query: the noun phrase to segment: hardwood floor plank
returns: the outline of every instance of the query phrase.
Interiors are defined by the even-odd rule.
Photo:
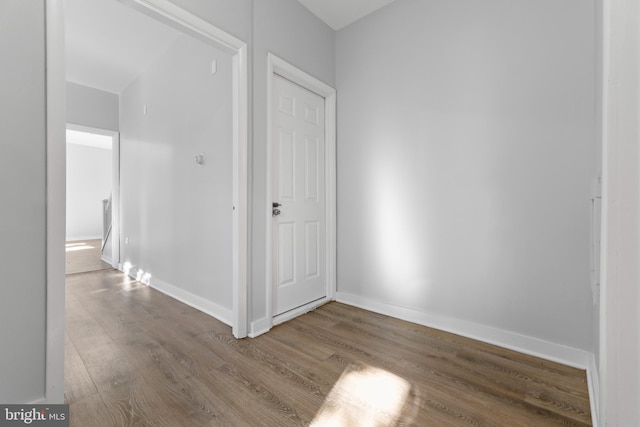
[[[276,327],[267,334],[254,339],[235,340],[230,327],[113,270],[67,276],[67,400],[70,404],[72,425],[83,426],[303,426],[307,425],[402,426],[591,426],[586,376],[583,371],[440,331],[333,302]]]
[[[135,365],[137,370],[144,381],[174,407],[174,412],[183,414],[186,420],[196,425],[205,425],[215,420],[218,425],[232,425],[232,420],[228,418],[228,409],[221,400],[215,399],[206,383],[202,382],[201,377],[207,375],[201,371],[194,372],[193,366],[183,363],[185,359],[176,357],[176,355],[152,338],[141,338],[139,342],[132,342],[125,346],[125,352],[127,356]]]
[[[66,275],[90,272],[105,269],[112,269],[112,266],[101,259],[102,254],[101,251],[102,241],[99,239],[93,240],[72,241],[66,242]]]
[[[185,415],[181,413],[179,408],[172,404],[170,400],[162,398],[151,384],[147,383],[139,374],[118,385],[101,391],[101,395],[109,413],[109,418],[112,426],[153,426],[172,427],[184,425]]]
[[[533,383],[528,383],[525,401],[540,408],[547,409],[551,411],[559,411],[565,416],[579,422],[586,424],[591,422],[589,401],[588,397],[580,396],[576,396],[575,393],[571,393],[549,384]]]
[[[231,364],[222,366],[219,370],[232,384],[233,388],[239,388],[243,395],[247,395],[250,399],[250,405],[255,405],[261,409],[260,413],[265,425],[271,425],[284,426],[288,425],[295,426],[309,425],[311,419],[301,413],[295,406],[289,404],[281,399],[279,395],[271,390],[269,385],[265,385],[258,379],[247,374]]]
[[[285,365],[288,369],[328,390],[331,389],[342,373],[342,369],[332,369],[330,365],[326,364],[319,364],[316,359],[297,349],[288,345],[283,340],[274,338],[271,334],[266,334],[256,338],[261,341],[260,345],[263,345],[271,350]]]
[[[70,427],[113,427],[116,425],[109,411],[103,401],[99,393],[97,393],[78,400],[72,401],[70,405],[69,421]]]
[[[92,396],[99,393],[85,366],[75,346],[70,337],[66,333],[65,352],[65,387],[64,398],[66,403],[72,403]]]

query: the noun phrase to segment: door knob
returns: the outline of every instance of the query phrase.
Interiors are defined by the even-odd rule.
[[[273,202],[272,205],[272,215],[273,217],[277,216],[281,214],[281,210],[279,209],[278,208],[283,205],[277,202]]]

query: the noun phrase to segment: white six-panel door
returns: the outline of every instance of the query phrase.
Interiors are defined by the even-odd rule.
[[[318,95],[278,75],[274,75],[272,93],[272,133],[272,191],[274,207],[273,226],[273,282],[275,286],[274,317],[324,297],[327,293],[326,276],[326,217],[325,172],[325,99]]]

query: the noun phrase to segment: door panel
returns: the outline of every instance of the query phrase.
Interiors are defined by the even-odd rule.
[[[312,222],[307,222],[305,225],[305,244],[306,266],[305,270],[307,279],[317,278],[319,275],[319,266],[320,262],[319,257],[319,245],[320,223],[316,221]]]
[[[272,127],[274,144],[272,144],[272,186],[273,202],[281,203],[279,207],[280,214],[273,217],[273,227],[274,281],[276,285],[274,296],[274,315],[278,315],[326,296],[326,213],[325,190],[325,135],[324,98],[297,85],[279,76],[274,74]]]
[[[320,144],[317,138],[313,140],[306,136],[305,141],[305,199],[308,201],[318,201],[319,167],[319,154],[318,149]]]
[[[278,255],[279,263],[278,275],[279,279],[279,287],[295,284],[295,268],[296,262],[295,257],[296,255],[294,251],[296,238],[295,237],[295,223],[287,222],[281,222],[278,227],[279,231],[278,237],[280,242]]]
[[[281,201],[294,199],[295,187],[295,146],[294,144],[295,134],[293,130],[280,128],[278,141],[279,149],[279,178],[278,176],[279,186],[278,197]]]

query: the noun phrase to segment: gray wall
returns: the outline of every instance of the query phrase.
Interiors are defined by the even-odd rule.
[[[232,169],[231,56],[184,35],[143,74],[122,92],[120,99],[121,165],[121,262],[127,262],[151,275],[151,284],[159,281],[176,287],[230,310],[232,303],[232,240]],[[206,153],[205,167],[198,166],[193,158],[200,153]],[[217,74],[211,75],[211,62],[217,60]],[[146,104],[148,113],[143,113]]]
[[[254,1],[253,67],[253,148],[251,169],[253,174],[252,199],[252,291],[252,320],[258,320],[266,316],[265,293],[266,232],[265,219],[270,211],[271,201],[266,199],[266,152],[267,130],[267,54],[270,52],[331,86],[335,83],[334,31],[312,14],[298,2],[294,0]]]
[[[66,86],[67,98],[67,122],[74,124],[115,131],[119,130],[118,103],[118,95],[93,88],[73,83],[67,82]]]
[[[595,119],[595,19],[593,2],[541,0],[517,1],[401,0],[336,33],[336,78],[338,94],[338,291],[427,313],[464,320],[584,350],[592,351],[592,298],[589,279],[589,203],[591,179],[595,173],[596,130]]]
[[[45,395],[45,349],[46,247],[46,154],[45,136],[46,128],[45,105],[45,48],[44,1],[5,0],[0,3],[0,54],[4,64],[0,69],[0,130],[3,139],[0,145],[0,246],[0,270],[2,274],[2,295],[0,305],[0,403],[21,403],[37,401]]]

